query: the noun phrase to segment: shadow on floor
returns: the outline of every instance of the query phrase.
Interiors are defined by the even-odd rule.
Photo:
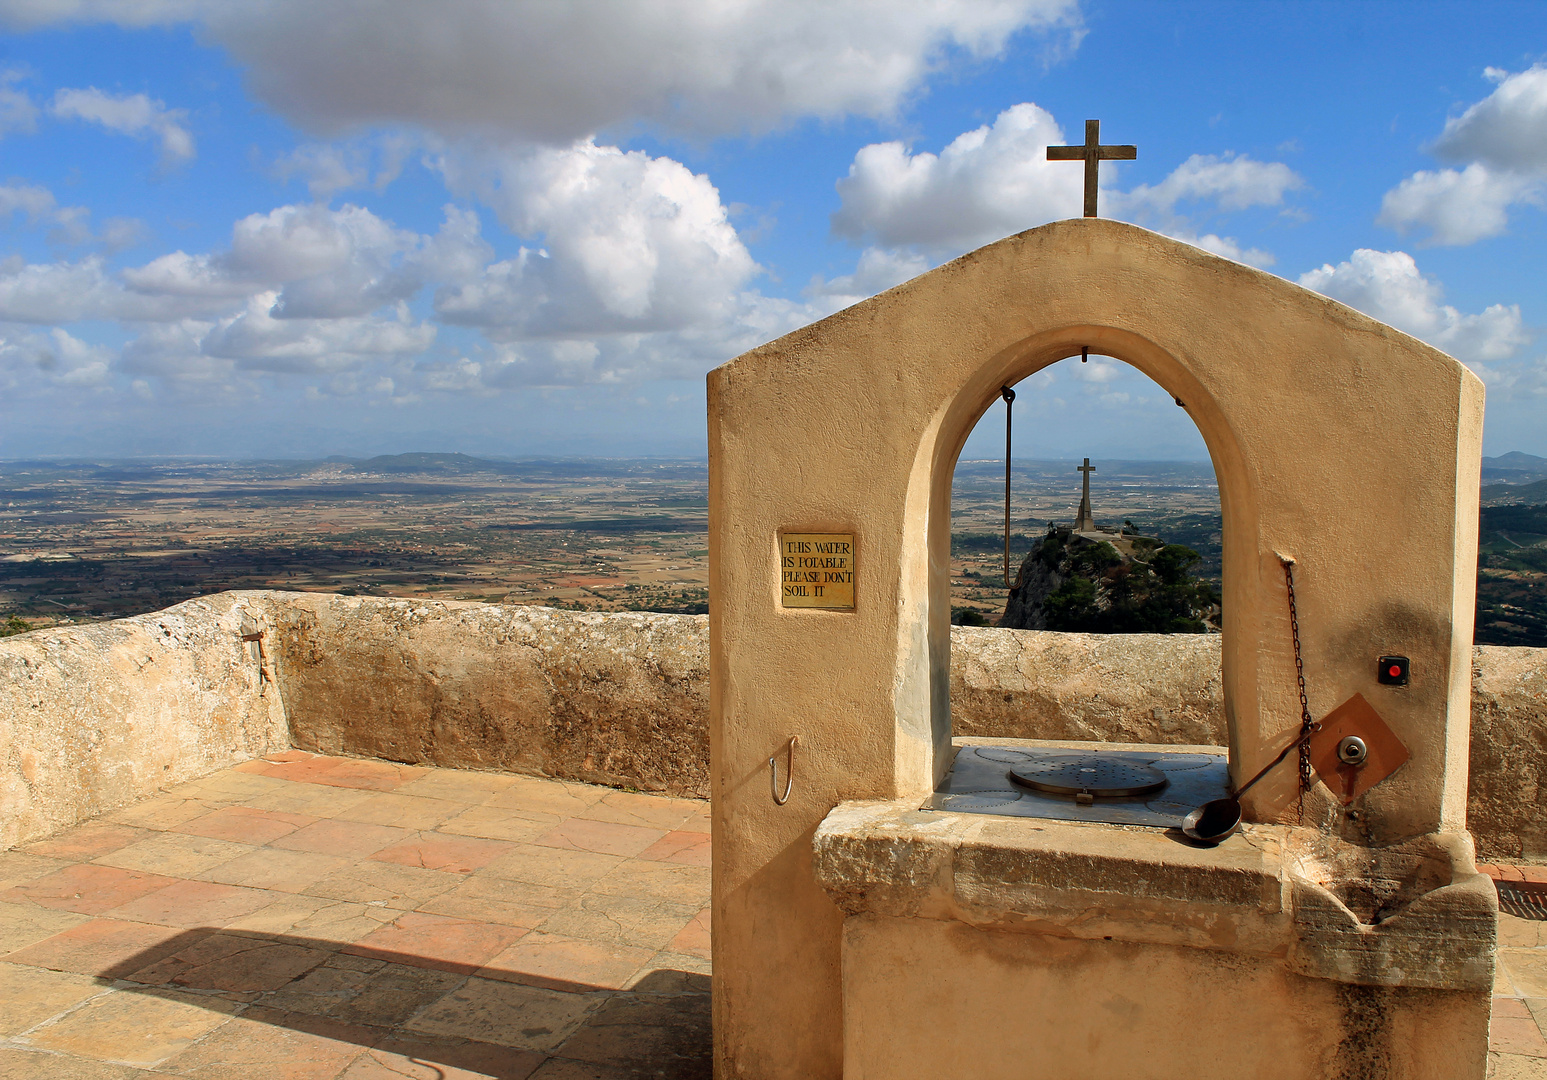
[[[710,976],[686,971],[658,968],[623,990],[534,974],[297,936],[196,927],[96,972],[124,992],[174,999],[329,1040],[370,1048],[387,1072],[412,1067],[406,1076],[445,1077],[450,1069],[499,1078],[630,1080],[657,1077],[710,1080]]]

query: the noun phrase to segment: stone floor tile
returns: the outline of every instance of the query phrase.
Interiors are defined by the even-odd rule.
[[[221,803],[244,802],[248,799],[281,792],[291,785],[286,781],[270,775],[257,775],[225,770],[200,779],[169,788],[167,794],[177,797]]]
[[[223,991],[238,994],[257,993],[279,989],[327,960],[330,952],[293,941],[248,933],[214,932],[205,934],[190,934],[175,951],[137,970],[123,972],[119,977],[129,981],[155,986],[172,985],[193,990]]]
[[[263,845],[316,821],[316,817],[237,805],[225,807],[174,826],[172,831],[255,845]]]
[[[668,944],[673,951],[694,955],[708,960],[711,954],[710,921],[712,911],[706,906]]]
[[[1524,1002],[1537,1025],[1542,1030],[1544,1037],[1547,1037],[1547,998],[1526,998]]]
[[[542,1053],[462,1040],[398,1035],[390,1037],[355,1060],[338,1080],[493,1080],[526,1080],[545,1059]]]
[[[166,795],[160,795],[106,815],[102,820],[161,831],[169,829],[219,808],[220,804],[210,801]]]
[[[50,937],[66,929],[90,920],[89,915],[26,904],[0,903],[0,957]]]
[[[95,865],[182,877],[190,877],[253,851],[253,846],[214,838],[170,832],[161,832],[92,860]]]
[[[392,923],[385,925],[342,950],[345,954],[358,955],[465,974],[470,974],[525,934],[526,929],[420,912],[406,912]]]
[[[622,988],[656,953],[650,949],[605,943],[533,931],[491,958],[477,974],[481,977],[569,991]]]
[[[261,755],[259,760],[269,763],[285,763],[304,760],[319,756],[312,752],[300,749],[292,748],[272,753]]]
[[[397,917],[402,910],[383,905],[298,895],[285,895],[253,914],[229,921],[225,929],[284,934],[306,937],[318,941],[319,947],[340,946],[355,941]]]
[[[655,844],[666,835],[662,830],[577,817],[565,820],[551,830],[533,839],[531,843],[536,845],[630,857],[638,855]]]
[[[710,1021],[710,1000],[707,995],[619,995],[603,1003],[555,1052],[558,1057],[623,1068],[646,1066],[664,1076],[710,1080],[712,1041]]]
[[[490,863],[477,873],[483,877],[496,877],[550,886],[558,890],[577,894],[624,863],[621,857],[599,853],[520,843],[511,851]]]
[[[143,967],[175,949],[183,933],[177,929],[102,918],[97,918],[70,928],[6,956],[4,961],[96,976],[115,977],[127,966],[131,969]]]
[[[685,993],[710,993],[712,989],[712,966],[709,958],[668,950],[658,953],[637,972],[625,989],[637,992],[678,994]]]
[[[1487,1076],[1489,1080],[1543,1080],[1547,1073],[1540,1058],[1521,1055],[1490,1052]]]
[[[582,895],[544,921],[537,929],[545,933],[599,942],[655,950],[666,947],[681,935],[699,913],[695,906],[635,897],[588,893]]]
[[[709,803],[707,799],[691,800],[694,807],[686,821],[678,828],[684,831],[708,834],[712,832]]]
[[[262,890],[202,881],[180,881],[111,910],[106,914],[115,918],[172,927],[211,927],[222,926],[233,919],[252,914],[273,902],[275,894]]]
[[[15,903],[29,902],[44,907],[88,914],[98,914],[174,883],[177,878],[87,863],[70,865],[53,873],[0,893],[0,901]]]
[[[649,795],[634,792],[612,791],[579,815],[590,819],[640,826],[669,832],[680,828],[686,820],[698,807],[697,801]]]
[[[150,835],[148,830],[128,825],[105,822],[94,822],[68,829],[44,840],[24,846],[23,852],[68,861],[87,861],[127,846]]]
[[[358,995],[373,972],[387,965],[383,962],[360,957],[346,957],[334,952],[321,964],[276,990],[262,994],[256,1000],[257,1004],[289,1012],[326,1015]],[[365,970],[339,961],[364,961],[375,966]]]
[[[262,848],[240,857],[195,876],[201,880],[292,893],[298,893],[330,874],[350,864],[353,860],[341,856],[327,855],[309,851],[294,851],[271,848]]]
[[[366,789],[380,791],[391,791],[426,774],[425,768],[372,759],[346,759],[339,764],[310,778],[311,783],[340,787]]]
[[[524,777],[518,777],[515,783],[484,801],[482,805],[501,808],[553,814],[561,819],[577,815],[605,796],[609,789],[590,785]]]
[[[514,850],[516,845],[508,842],[476,838],[461,837],[425,831],[417,836],[388,847],[369,857],[374,860],[463,874],[482,868],[497,858]]]
[[[380,904],[404,910],[414,910],[431,899],[453,888],[464,880],[461,875],[367,860],[338,870],[305,889],[303,894],[333,899]]]
[[[640,1074],[637,1070],[559,1057],[548,1059],[538,1070],[531,1075],[530,1080],[638,1080]]]
[[[490,797],[515,785],[520,778],[514,774],[451,769],[434,769],[397,789],[399,794],[441,799],[472,805],[480,804]]]
[[[1547,921],[1526,919],[1513,916],[1501,911],[1498,920],[1498,944],[1502,947],[1530,948],[1547,945]]]
[[[1528,1015],[1524,1017],[1502,1015],[1496,1010],[1491,1020],[1489,1046],[1493,1051],[1547,1059],[1547,1043],[1533,1019]]]
[[[292,1014],[255,1006],[162,1064],[161,1069],[189,1080],[253,1080],[254,1076],[275,1080],[332,1080],[363,1050],[383,1038],[380,1031],[302,1014]]]
[[[341,1021],[396,1029],[426,1006],[460,986],[465,980],[462,974],[445,970],[391,963],[366,976],[358,992],[336,1006],[329,1015]]]
[[[663,899],[685,904],[701,903],[708,894],[710,885],[710,869],[702,867],[630,860],[621,864],[592,885],[591,891],[601,893]]]
[[[366,790],[340,788],[298,783],[260,797],[242,800],[241,804],[260,809],[273,810],[322,818],[330,817],[372,797],[372,793]]]
[[[462,813],[439,825],[438,832],[512,841],[526,841],[547,831],[562,820],[559,816],[533,811],[517,810],[483,805],[470,807]]]
[[[1505,965],[1496,953],[1492,994],[1496,1000],[1501,997],[1516,997],[1516,991],[1509,977],[1509,973]]]
[[[600,1005],[605,995],[566,993],[502,981],[474,977],[426,1008],[404,1026],[410,1031],[466,1038],[479,1042],[544,1052],[551,1051],[569,1037],[589,1013]]]
[[[383,792],[371,796],[334,816],[341,820],[392,826],[413,830],[433,829],[441,823],[463,811],[464,804],[447,800],[405,795],[393,792]]]
[[[296,757],[284,762],[265,761],[265,765],[261,767],[262,773],[267,776],[302,783],[309,783],[317,776],[344,763],[348,759],[323,755],[310,755],[303,757]]]
[[[454,889],[444,893],[421,905],[417,910],[529,929],[534,928],[574,899],[573,890],[474,874]]]
[[[133,1067],[43,1051],[25,1050],[11,1046],[0,1047],[0,1080],[164,1080],[155,1075]]]
[[[641,859],[707,867],[711,865],[711,838],[709,833],[678,830],[667,834],[649,848],[637,855]]]
[[[19,851],[0,851],[0,893],[19,885],[31,882],[62,869],[69,864],[64,861],[30,854]]]
[[[13,1036],[47,1020],[88,999],[108,991],[110,985],[96,978],[77,973],[56,971],[29,965],[0,962],[0,1036]]]
[[[25,1039],[27,1045],[145,1068],[152,1067],[191,1045],[194,1041],[228,1022],[239,1005],[219,999],[164,991],[120,990],[94,998],[52,1024],[33,1030]]]
[[[297,830],[271,843],[271,847],[292,850],[300,850],[359,859],[410,836],[411,830],[382,825],[333,820],[323,820]]]
[[[1535,998],[1547,998],[1547,950],[1537,949],[1500,948],[1497,953],[1497,962],[1507,969],[1509,978],[1519,996]]]

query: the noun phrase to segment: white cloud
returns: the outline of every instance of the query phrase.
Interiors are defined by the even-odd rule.
[[[1517,75],[1490,68],[1485,74],[1499,86],[1491,95],[1449,120],[1429,150],[1441,159],[1463,167],[1416,172],[1384,195],[1377,223],[1404,234],[1418,228],[1431,231],[1426,243],[1461,246],[1504,233],[1510,208],[1521,203],[1541,204],[1547,192],[1547,69],[1539,65]]]
[[[327,201],[335,192],[365,186],[369,178],[369,173],[361,154],[348,148],[325,144],[305,144],[283,155],[276,161],[275,172],[282,179],[288,180],[293,175],[303,176],[312,198]]]
[[[1431,344],[1475,366],[1512,358],[1529,340],[1518,305],[1495,304],[1476,314],[1464,315],[1454,307],[1442,303],[1443,289],[1438,283],[1421,275],[1412,256],[1402,251],[1382,252],[1361,248],[1335,267],[1328,263],[1299,277],[1299,284],[1343,302]]]
[[[1449,169],[1416,172],[1384,195],[1377,223],[1404,234],[1419,226],[1432,231],[1428,243],[1463,246],[1504,232],[1508,224],[1508,207],[1522,201],[1539,201],[1542,183],[1538,178],[1496,171],[1476,162],[1461,170]]]
[[[1034,103],[1021,103],[999,114],[993,123],[958,136],[937,155],[927,152],[911,153],[902,142],[873,143],[857,152],[847,176],[837,182],[842,204],[832,218],[833,233],[857,241],[868,240],[885,247],[919,249],[940,256],[954,254],[1050,221],[1073,216],[1083,204],[1083,168],[1078,163],[1046,161],[1046,146],[1066,143],[1063,133],[1052,116]],[[1152,226],[1186,241],[1260,266],[1272,262],[1272,256],[1258,250],[1243,251],[1235,241],[1215,234],[1198,235],[1176,211],[1181,202],[1207,202],[1222,212],[1282,204],[1285,193],[1304,183],[1287,165],[1228,154],[1221,156],[1193,155],[1157,185],[1141,185],[1127,192],[1104,189],[1101,196],[1107,214]],[[1103,178],[1113,175],[1110,163],[1102,168]]]
[[[447,155],[439,163],[453,190],[477,193],[515,234],[535,241],[514,258],[490,265],[480,279],[438,291],[436,311],[444,321],[482,327],[497,340],[658,332],[704,325],[733,316],[739,289],[758,269],[733,227],[712,183],[672,159],[597,145],[588,139],[567,148]]]
[[[12,390],[25,386],[100,387],[107,381],[112,361],[112,351],[86,342],[58,327],[41,333],[35,329],[0,323],[0,389]]]
[[[448,5],[406,0],[317,4],[312,0],[188,0],[182,3],[14,0],[0,7],[0,18],[24,28],[62,21],[108,20],[133,25],[197,18],[246,70],[252,91],[265,103],[312,130],[330,133],[384,123],[410,123],[444,134],[483,132],[563,146],[605,128],[644,121],[698,134],[771,129],[800,117],[889,116],[957,53],[980,59],[997,55],[1018,31],[1042,32],[1064,50],[1076,45],[1082,33],[1076,0],[989,0],[961,5],[929,0],[742,0],[733,4],[683,0],[596,6],[525,0],[470,0]]]
[[[1222,210],[1231,211],[1257,206],[1281,206],[1286,192],[1303,187],[1304,180],[1285,164],[1278,162],[1260,162],[1243,155],[1226,154],[1222,156],[1194,154],[1156,186],[1141,185],[1125,193],[1113,193],[1109,196],[1114,212],[1138,212],[1148,209],[1171,215],[1179,202],[1211,200]]]
[[[863,250],[853,273],[829,279],[814,277],[802,294],[828,312],[850,306],[921,274],[931,267],[925,256],[871,246]]]
[[[193,134],[183,125],[187,110],[166,108],[165,104],[144,94],[113,96],[93,87],[85,89],[63,89],[56,92],[50,111],[53,116],[99,124],[109,130],[136,137],[154,137],[159,141],[162,165],[168,167],[184,164],[196,155]]]
[[[1499,85],[1486,99],[1471,106],[1461,115],[1450,119],[1430,149],[1441,160],[1460,162],[1477,161],[1496,169],[1534,171],[1547,170],[1547,67],[1539,65],[1514,75],[1491,67],[1484,73]]]
[[[35,129],[38,109],[26,92],[13,86],[23,77],[21,72],[14,70],[0,70],[0,136],[10,131],[29,132]]]
[[[939,251],[961,251],[1049,221],[1071,216],[1082,205],[1083,175],[1079,165],[1046,161],[1046,146],[1065,142],[1062,131],[1049,113],[1033,103],[1022,103],[1005,110],[990,124],[959,135],[937,155],[927,152],[911,153],[900,140],[865,146],[856,155],[847,175],[836,184],[842,204],[832,217],[832,232],[855,241],[870,240],[886,247],[914,246]]]

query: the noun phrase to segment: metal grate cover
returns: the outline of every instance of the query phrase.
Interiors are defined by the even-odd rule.
[[[1043,792],[1066,795],[1087,794],[1099,798],[1139,796],[1159,791],[1169,783],[1165,773],[1140,760],[1108,753],[1070,757],[1064,754],[1036,754],[1009,769],[1009,779]]]
[[[1528,883],[1505,881],[1495,881],[1500,909],[1506,913],[1518,918],[1547,921],[1547,887]]]
[[[967,745],[959,747],[950,772],[922,806],[922,810],[1177,828],[1187,813],[1204,803],[1228,795],[1228,761],[1224,755],[1144,750],[1140,751]],[[1053,793],[1011,781],[1010,774],[1049,761],[1068,763],[1094,757],[1110,765],[1158,771],[1168,782],[1147,794],[1096,798],[1086,805],[1076,801],[1079,788],[1070,794]]]

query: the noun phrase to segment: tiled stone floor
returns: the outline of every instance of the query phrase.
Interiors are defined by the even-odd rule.
[[[555,781],[290,753],[236,767],[15,851],[0,852],[0,1080],[166,1080],[333,1080],[524,1078],[543,1080],[709,1077],[709,841],[706,804]],[[1547,922],[1503,915],[1489,1069],[1494,1080],[1547,1079]],[[1541,868],[1488,868],[1501,879],[1531,879]]]
[[[706,804],[557,781],[318,756],[292,751],[217,774],[0,856],[0,1078],[263,1080],[502,1077],[552,1080],[709,1076],[709,842]]]

